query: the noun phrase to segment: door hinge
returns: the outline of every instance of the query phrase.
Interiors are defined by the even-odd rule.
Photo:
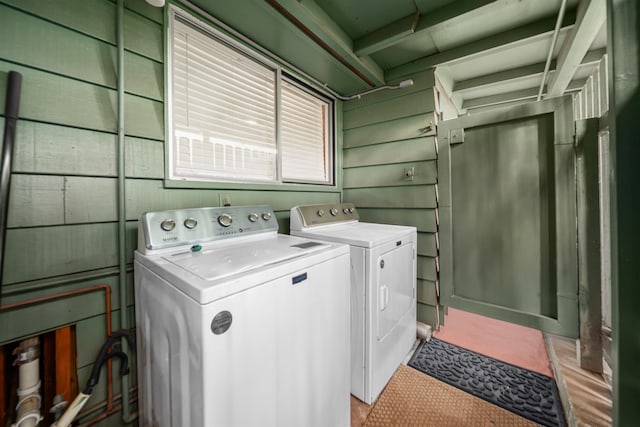
[[[459,128],[461,129],[453,129],[449,131],[449,142],[451,145],[455,144],[459,144],[464,142],[464,137],[465,133],[463,128]]]

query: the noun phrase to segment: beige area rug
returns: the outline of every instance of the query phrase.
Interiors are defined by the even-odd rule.
[[[507,427],[526,426],[539,426],[537,424],[446,384],[405,365],[401,365],[379,397],[364,424],[365,427],[426,426],[450,427],[471,426],[503,426]]]

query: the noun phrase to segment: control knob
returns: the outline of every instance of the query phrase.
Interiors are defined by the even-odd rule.
[[[262,219],[265,221],[267,221],[271,219],[272,215],[270,212],[263,212],[262,215]]]
[[[192,229],[196,227],[198,222],[197,221],[195,218],[191,217],[190,217],[186,219],[185,219],[183,223],[186,228],[188,229]]]
[[[172,231],[175,227],[175,221],[172,219],[166,219],[162,221],[160,225],[163,231]]]
[[[259,217],[257,213],[253,213],[249,214],[248,218],[250,222],[254,222],[258,221]]]
[[[332,216],[336,216],[338,212],[339,211],[335,208],[331,208],[330,211],[330,213]]]
[[[317,211],[317,215],[321,217],[325,215],[325,211],[321,209]]]
[[[219,224],[224,227],[228,227],[232,224],[233,220],[231,216],[231,215],[225,213],[218,216],[218,220],[217,218]]]

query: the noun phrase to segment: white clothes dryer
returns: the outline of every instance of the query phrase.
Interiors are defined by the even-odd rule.
[[[137,331],[140,420],[141,425],[210,427],[221,426],[350,426],[349,367],[349,251],[348,246],[277,234],[278,227],[273,211],[267,206],[186,209],[144,213],[138,224],[138,249],[135,253],[135,287]]]
[[[358,213],[352,203],[298,206],[291,209],[290,234],[333,243],[344,243],[350,245],[351,265],[351,394],[368,404],[373,403],[411,349],[416,339],[416,252],[417,231],[415,227],[360,222]]]

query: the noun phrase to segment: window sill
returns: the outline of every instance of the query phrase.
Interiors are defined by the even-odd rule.
[[[183,180],[174,180],[164,179],[164,188],[200,189],[216,189],[233,190],[276,191],[309,192],[341,193],[341,189],[334,185],[300,184],[294,184],[290,183],[282,184],[271,184],[224,182],[193,181]]]

